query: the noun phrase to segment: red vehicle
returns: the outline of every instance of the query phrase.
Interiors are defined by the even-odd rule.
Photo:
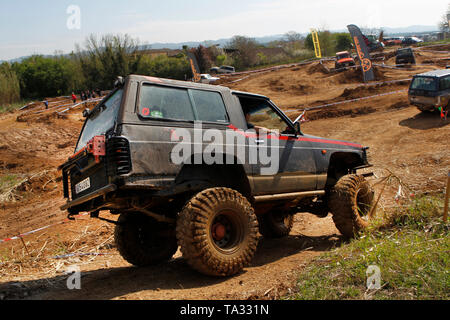
[[[383,42],[385,46],[392,46],[401,45],[402,43],[402,39],[400,38],[385,38]]]
[[[342,52],[338,52],[336,55],[335,69],[340,69],[352,66],[355,66],[355,62],[354,60],[348,51],[344,51]]]

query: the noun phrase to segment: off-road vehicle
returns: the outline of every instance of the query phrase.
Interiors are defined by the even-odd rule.
[[[397,65],[408,64],[416,64],[416,62],[413,50],[411,49],[413,48],[403,48],[396,51],[396,63]]]
[[[229,276],[237,273],[250,264],[257,248],[259,232],[266,237],[285,237],[291,232],[296,212],[310,212],[325,218],[331,211],[337,227],[344,236],[352,237],[368,224],[366,217],[371,207],[373,192],[364,175],[358,175],[357,170],[369,167],[365,148],[358,144],[315,137],[301,133],[299,121],[293,122],[266,96],[234,91],[225,87],[132,75],[120,82],[115,90],[92,110],[83,112],[86,119],[73,156],[61,167],[63,177],[64,195],[69,201],[60,209],[69,211],[69,218],[84,211],[101,220],[100,213],[105,210],[120,216],[116,224],[115,239],[119,252],[131,264],[141,266],[155,264],[171,259],[179,247],[188,264],[204,274],[216,276]],[[252,156],[266,152],[278,164],[273,172],[268,161],[253,161]],[[197,141],[201,137],[215,145]],[[178,152],[186,146],[191,152]],[[216,161],[206,158],[206,153],[214,157]],[[174,152],[182,161],[174,160]]]
[[[440,108],[442,108],[444,112],[450,110],[449,106],[450,104],[450,69],[444,69],[442,70],[436,70],[414,76],[409,89],[409,98],[410,104],[416,106],[423,112],[432,112],[436,111]]]
[[[214,67],[210,69],[210,73],[213,74],[230,74],[235,72],[235,68],[232,66],[222,66],[220,67]]]
[[[344,69],[344,68],[357,65],[356,64],[355,61],[348,51],[342,51],[344,52],[340,52],[336,53],[335,62],[335,69],[338,70]]]

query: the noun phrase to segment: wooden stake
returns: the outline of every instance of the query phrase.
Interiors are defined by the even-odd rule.
[[[444,223],[446,223],[447,222],[448,214],[449,201],[450,191],[450,171],[448,174],[447,184],[445,200],[444,209]]]
[[[30,252],[29,252],[27,247],[22,237],[20,235],[17,237],[19,237],[28,255],[30,256]]]

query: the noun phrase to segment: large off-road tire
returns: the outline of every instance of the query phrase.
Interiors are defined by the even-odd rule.
[[[258,225],[256,216],[253,208],[246,198],[236,191],[226,188],[212,188],[199,193],[190,200],[179,215],[177,223],[177,237],[183,256],[191,267],[204,274],[212,276],[230,276],[238,273],[251,263],[258,244]]]
[[[338,230],[346,237],[351,238],[357,236],[360,231],[366,228],[369,224],[367,217],[372,207],[374,198],[374,193],[370,185],[365,179],[364,177],[356,175],[346,175],[340,179],[331,191],[329,196],[328,203],[330,210],[333,215],[333,220]]]
[[[115,240],[118,251],[125,260],[136,266],[148,266],[157,264],[171,259],[176,252],[178,248],[174,227],[167,224],[161,223],[149,217],[139,213],[124,213],[119,217],[118,224],[115,229]]]
[[[259,216],[258,217],[259,226],[259,230],[262,235],[267,238],[280,238],[287,237],[290,233],[293,227],[294,223],[294,215],[286,213],[269,212],[269,213]]]

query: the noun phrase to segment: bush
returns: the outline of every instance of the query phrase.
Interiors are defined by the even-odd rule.
[[[24,60],[20,63],[13,64],[14,69],[18,75],[20,80],[20,89],[24,98],[41,98],[58,96],[68,94],[76,89],[80,84],[81,79],[80,74],[77,74],[77,68],[75,62],[71,59],[63,56],[47,57],[36,55]]]
[[[19,81],[16,74],[8,63],[4,63],[0,65],[0,104],[11,104],[16,102],[20,100],[20,88]]]
[[[137,67],[136,74],[172,79],[177,80],[184,80],[187,78],[192,76],[192,72],[188,61],[186,57],[179,58],[163,56],[159,56],[155,58],[151,58],[150,56],[142,56]]]

